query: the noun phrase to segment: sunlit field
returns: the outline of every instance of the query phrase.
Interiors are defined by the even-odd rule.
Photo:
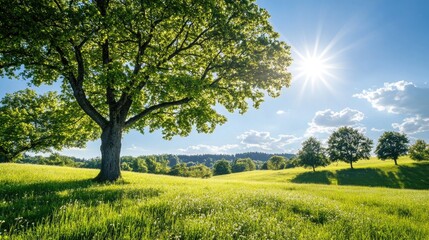
[[[0,164],[0,239],[283,239],[429,239],[429,163],[417,163],[403,157],[395,167],[392,161],[369,160],[356,163],[355,170],[349,170],[349,166],[341,163],[318,169],[315,173],[308,169],[299,168],[276,171],[256,171],[215,177],[208,179],[197,179],[123,172],[123,180],[114,184],[98,184],[90,181],[99,171],[94,170],[47,166],[8,164]]]
[[[375,157],[368,160],[361,160],[353,164],[354,169],[350,169],[350,165],[343,162],[333,163],[327,167],[318,167],[314,173],[311,169],[296,168],[278,171],[271,170],[240,173],[214,177],[226,180],[269,182],[313,183],[317,184],[340,185],[367,186],[376,187],[400,188],[413,189],[429,189],[429,162],[417,162],[412,160],[408,157],[400,157],[398,161],[399,166],[395,166],[393,161],[381,161]]]

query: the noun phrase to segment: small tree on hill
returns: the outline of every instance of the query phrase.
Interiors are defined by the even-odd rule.
[[[321,144],[318,140],[313,137],[311,137],[302,143],[302,148],[298,153],[299,164],[302,166],[307,167],[311,167],[314,173],[316,167],[321,166],[327,166],[329,163],[328,159],[325,154],[325,150],[321,145]]]
[[[353,170],[353,163],[361,159],[369,159],[372,146],[373,142],[357,130],[350,127],[342,127],[332,133],[328,141],[328,151],[329,157],[331,161],[336,161],[340,160],[350,164],[350,166]]]
[[[186,177],[207,178],[211,177],[212,173],[211,169],[206,166],[202,164],[198,164],[193,166],[188,167],[185,163],[181,163],[172,167],[169,173],[168,172],[169,175]]]
[[[236,160],[235,160],[232,165],[232,172],[237,172],[252,171],[256,169],[256,166],[253,160],[249,158],[240,158]]]
[[[189,167],[188,168],[188,177],[203,178],[209,178],[212,176],[212,172],[211,169],[203,164],[197,164],[197,165]]]
[[[248,170],[246,170],[247,168],[247,164],[244,162],[234,162],[232,165],[232,172],[236,173],[237,172],[243,172]]]
[[[155,156],[147,156],[145,157],[144,157],[147,168],[149,173],[162,174],[167,174],[170,170],[169,166],[167,165],[169,164],[168,160],[164,159],[158,159],[158,162]]]
[[[131,166],[126,162],[122,162],[121,165],[121,170],[128,171],[132,171],[133,170]]]
[[[379,138],[377,146],[375,152],[380,160],[393,159],[397,166],[397,160],[399,157],[407,154],[409,141],[406,135],[396,132],[384,132],[382,136]]]
[[[270,170],[277,170],[284,169],[286,165],[286,158],[282,156],[272,156],[267,162],[267,169]]]
[[[286,162],[286,164],[285,168],[294,168],[299,166],[300,165],[299,161],[299,157],[298,159],[297,155],[296,155],[292,157]]]
[[[420,161],[423,160],[429,160],[429,144],[428,144],[423,140],[420,139],[416,141],[409,149],[410,158],[414,160]]]
[[[186,163],[181,163],[172,167],[169,173],[168,173],[169,175],[178,176],[187,176],[187,172],[188,168],[186,165]]]
[[[259,169],[264,170],[268,170],[268,162],[264,162],[261,166],[261,168]]]
[[[133,160],[133,171],[138,172],[146,173],[150,171],[149,170],[148,167],[146,163],[146,159],[142,157],[138,157],[134,162]]]
[[[216,162],[215,163],[213,166],[213,174],[215,175],[219,175],[230,174],[232,172],[231,165],[229,161],[223,159]]]

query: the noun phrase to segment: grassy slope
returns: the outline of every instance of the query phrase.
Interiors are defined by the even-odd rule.
[[[1,239],[11,235],[15,239],[104,239],[108,238],[137,239],[173,238],[180,239],[310,239],[427,239],[429,235],[429,190],[421,190],[312,184],[296,184],[288,181],[301,181],[299,177],[308,174],[309,170],[299,169],[276,171],[259,171],[215,177],[211,179],[195,179],[124,172],[124,182],[108,185],[96,184],[89,180],[98,173],[94,170],[32,165],[0,164],[0,221]],[[332,173],[328,179],[330,183],[343,184],[338,175],[344,171],[351,177],[359,176],[359,180],[351,183],[370,181],[361,176],[363,167],[377,169],[399,183],[393,187],[428,188],[428,163],[415,165],[402,159],[400,168],[393,166],[393,162],[369,161],[356,164],[356,174],[349,172],[340,164],[318,170]],[[421,172],[427,172],[422,179],[407,180],[401,167],[408,167],[419,176]],[[323,182],[323,178],[312,182]]]
[[[429,162],[416,162],[407,157],[401,157],[398,161],[398,166],[394,165],[393,161],[381,161],[376,158],[368,160],[361,160],[354,164],[354,169],[350,169],[350,165],[342,162],[332,164],[328,167],[316,168],[316,173],[309,169],[297,168],[278,171],[256,171],[220,176],[216,176],[215,178],[227,180],[252,181],[273,182],[310,183],[320,184],[337,185],[373,186],[374,187],[405,188],[410,189],[429,189]]]

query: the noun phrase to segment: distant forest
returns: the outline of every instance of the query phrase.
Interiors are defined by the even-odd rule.
[[[240,158],[249,158],[257,162],[257,161],[266,162],[270,157],[274,156],[282,156],[288,159],[294,158],[294,154],[282,153],[278,153],[274,154],[259,152],[246,152],[248,153],[228,154],[212,154],[190,155],[175,155],[179,158],[180,162],[187,163],[199,163],[204,164],[209,167],[215,162],[222,159],[233,161]]]
[[[163,163],[171,167],[184,162],[187,166],[193,166],[201,164],[211,168],[216,161],[224,159],[233,162],[238,159],[243,158],[249,158],[255,161],[258,168],[272,156],[282,156],[289,160],[296,155],[285,153],[277,153],[275,154],[259,152],[246,152],[248,153],[228,154],[211,154],[189,155],[176,155],[170,154],[154,155],[138,156],[140,157],[124,156],[121,157],[121,162],[133,162],[142,159],[150,158],[157,162]],[[36,156],[32,156],[26,155],[21,159],[16,162],[38,164],[71,166],[87,168],[99,168],[101,163],[100,158],[84,159],[74,157],[64,156],[55,153],[48,157]]]

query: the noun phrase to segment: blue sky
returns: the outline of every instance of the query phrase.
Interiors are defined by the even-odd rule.
[[[340,126],[348,125],[359,129],[376,142],[383,131],[401,131],[407,133],[411,140],[422,139],[429,141],[429,41],[429,1],[381,0],[350,1],[330,0],[258,0],[257,3],[271,14],[271,22],[283,40],[292,46],[294,62],[289,70],[293,73],[291,87],[283,90],[282,95],[274,99],[268,97],[258,110],[251,109],[244,115],[229,113],[220,109],[228,118],[228,123],[218,126],[213,134],[199,134],[194,131],[189,137],[174,137],[171,141],[164,140],[159,132],[142,134],[133,131],[124,136],[122,146],[122,155],[140,155],[170,153],[177,154],[232,153],[252,151],[295,153],[307,137],[314,136],[325,142],[333,130]],[[86,149],[66,149],[60,153],[87,158],[100,156],[99,148],[100,142],[89,142]],[[1,79],[0,96],[27,87],[24,81]],[[39,91],[56,88],[44,86]]]

